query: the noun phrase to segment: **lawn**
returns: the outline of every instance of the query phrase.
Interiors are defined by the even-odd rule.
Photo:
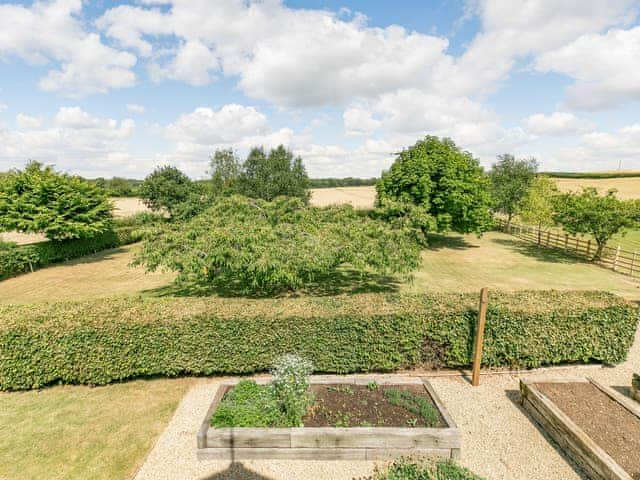
[[[119,294],[134,293],[163,286],[171,282],[174,276],[170,273],[145,273],[144,268],[134,268],[128,265],[133,259],[138,245],[128,245],[46,268],[0,282],[0,303],[27,303],[58,300],[87,299]]]
[[[132,478],[171,417],[179,401],[194,380],[188,379],[135,381],[103,387],[59,386],[39,391],[0,393],[0,478],[8,480],[30,479],[65,480],[122,480]]]
[[[545,249],[538,249],[535,245],[527,243],[507,234],[491,232],[479,239],[473,235],[453,235],[433,239],[431,247],[422,253],[423,262],[422,268],[414,274],[415,278],[413,285],[403,286],[407,291],[477,291],[483,286],[510,291],[526,289],[589,290],[605,290],[633,300],[640,300],[640,281],[579,260],[564,256],[561,252]]]

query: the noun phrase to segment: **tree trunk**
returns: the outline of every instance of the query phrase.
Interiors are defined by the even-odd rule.
[[[597,248],[593,258],[592,257],[592,261],[597,261],[602,259],[602,255],[606,242],[600,242],[596,239],[597,247]]]
[[[507,216],[507,232],[510,233],[510,230],[513,213],[509,212]]]

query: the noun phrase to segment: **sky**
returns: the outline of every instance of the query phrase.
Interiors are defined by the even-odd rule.
[[[427,135],[447,136],[488,167],[503,153],[536,158],[544,171],[640,170],[640,0],[261,0],[93,0],[45,0],[41,1],[0,1],[0,170],[23,167],[30,158],[55,166],[58,170],[90,177],[143,178],[159,165],[173,164],[195,179],[207,176],[209,157],[218,149],[232,148],[242,157],[253,145],[268,148],[283,144],[302,157],[311,177],[374,177],[390,166],[396,153]]]

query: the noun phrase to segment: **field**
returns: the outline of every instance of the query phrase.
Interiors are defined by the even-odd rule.
[[[626,178],[590,179],[570,178],[553,178],[561,191],[580,191],[582,187],[595,187],[600,193],[604,193],[610,189],[616,189],[618,197],[622,199],[635,199],[640,198],[640,177],[630,177]]]
[[[136,381],[96,388],[72,386],[59,386],[40,391],[0,394],[0,479],[95,480],[111,480],[131,478],[172,415],[179,401],[192,383],[191,379]]]

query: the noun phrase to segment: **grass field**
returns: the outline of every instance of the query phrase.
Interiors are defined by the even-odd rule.
[[[60,386],[38,391],[0,394],[0,479],[7,480],[39,479],[56,480],[123,480],[132,478],[173,413],[179,401],[194,380],[188,379],[136,381],[95,388],[75,386]]]
[[[144,268],[134,268],[129,266],[139,245],[128,245],[39,270],[35,272],[8,279],[0,282],[0,303],[27,303],[57,300],[94,298],[109,295],[134,293],[163,286],[172,281],[174,275],[170,273],[145,273]]]
[[[604,193],[610,189],[616,189],[618,197],[622,199],[635,199],[640,198],[640,177],[630,177],[626,178],[590,179],[577,179],[553,178],[561,191],[580,191],[582,187],[595,187],[600,193]]]

